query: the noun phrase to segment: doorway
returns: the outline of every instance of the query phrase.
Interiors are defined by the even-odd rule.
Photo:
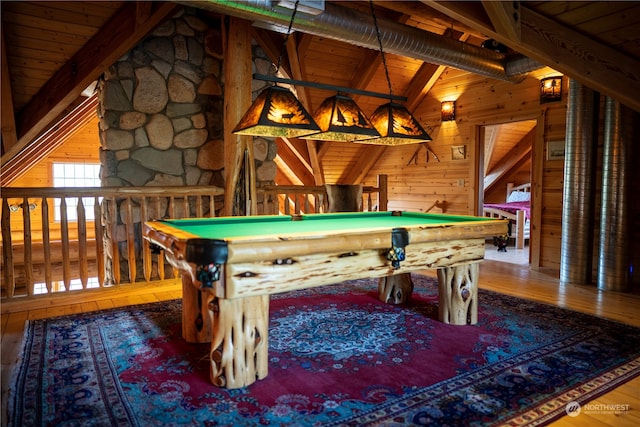
[[[487,240],[486,245],[485,258],[502,262],[523,265],[530,265],[530,204],[524,203],[513,203],[516,199],[521,202],[528,197],[523,193],[527,192],[526,185],[532,183],[532,153],[536,137],[537,119],[487,125],[481,125],[479,147],[484,156],[479,156],[481,162],[478,166],[481,176],[479,184],[479,196],[483,204],[499,205],[498,210],[507,213],[513,213],[513,217],[517,216],[517,210],[526,210],[522,235],[524,243],[520,248],[516,243],[516,220],[512,218],[512,237],[508,241],[505,251],[499,250],[493,239]],[[513,187],[524,186],[517,194],[509,191]]]

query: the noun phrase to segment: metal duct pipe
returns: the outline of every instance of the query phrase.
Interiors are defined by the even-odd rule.
[[[505,70],[505,55],[483,48],[384,19],[377,19],[385,52],[452,67],[497,79],[515,82],[522,80],[522,76],[509,75]],[[376,32],[371,15],[355,10],[338,6],[331,3],[325,3],[325,10],[321,14],[313,16],[301,14],[296,15],[292,28],[298,31],[340,41],[375,50],[379,50]],[[254,21],[261,21],[287,28],[291,18],[291,11],[274,6],[271,0],[240,0],[232,1],[226,0],[200,1],[182,1],[186,5]],[[522,67],[522,63],[514,65],[514,69],[519,67],[521,73],[543,67],[540,63],[528,61],[528,69]]]
[[[631,287],[631,241],[630,224],[631,200],[630,196],[632,148],[633,140],[633,111],[607,96],[605,104],[605,112],[602,184],[602,201],[600,225],[599,261],[598,280],[598,289],[612,291],[629,291]]]
[[[570,80],[566,130],[563,207],[560,270],[560,282],[565,283],[587,284],[592,282],[594,227],[596,165],[597,161],[599,94],[576,81]]]
[[[508,76],[516,76],[520,75],[521,78],[525,78],[523,74],[534,70],[539,69],[544,67],[544,65],[530,58],[520,54],[518,54],[505,58],[505,71]]]

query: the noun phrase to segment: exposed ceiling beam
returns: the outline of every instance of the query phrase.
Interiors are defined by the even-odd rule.
[[[483,0],[482,5],[484,8],[494,26],[496,32],[512,40],[520,40],[521,36],[520,15],[519,11],[520,7],[520,1],[500,1],[490,0],[492,1]]]
[[[412,79],[405,92],[407,99],[406,106],[411,112],[419,105],[447,67],[424,62]],[[348,183],[359,184],[363,181],[379,159],[383,156],[388,147],[377,145],[363,145],[357,164],[349,172],[344,178],[343,182]],[[369,63],[372,64],[360,74],[369,79],[373,76],[376,70],[381,64],[381,60]],[[457,31],[448,29],[444,34],[465,42],[470,35],[461,33]],[[376,55],[380,56],[379,51]]]
[[[412,79],[406,91],[406,95],[408,99],[405,106],[411,111],[415,110],[438,80],[447,67],[424,62]],[[471,36],[467,33],[463,34],[454,30],[447,29],[444,34],[452,37],[464,42]]]
[[[276,33],[252,26],[252,36],[270,59],[273,64],[277,64],[283,48],[283,39]],[[291,78],[290,68],[287,57],[283,55],[280,66],[284,75]]]
[[[640,91],[640,61],[616,50],[546,17],[526,7],[526,3],[520,5],[521,38],[517,40],[500,33],[494,28],[494,24],[477,2],[433,1],[422,0],[423,3],[483,32],[489,36],[519,52],[569,76],[569,77],[640,112],[640,99],[637,95]]]
[[[109,66],[130,50],[154,28],[181,7],[171,2],[152,2],[151,11],[142,6],[138,8],[138,2],[126,2],[90,41],[86,44],[48,80],[30,102],[21,109],[16,119],[16,125],[18,140],[11,150],[3,155],[1,163],[4,165],[9,159],[27,146],[57,117]]]
[[[453,20],[447,15],[437,10],[430,8],[425,8],[420,2],[414,1],[384,1],[384,8],[397,11],[411,16],[414,22],[434,22],[440,27],[449,28],[458,32],[471,34],[472,36],[481,40],[486,36],[480,31],[466,24]],[[415,26],[422,27],[419,25],[411,24]]]
[[[385,151],[386,147],[379,145],[363,145],[365,151],[361,151],[362,154],[358,157],[356,164],[349,171],[344,171],[349,173],[340,181],[349,184],[361,184],[375,164],[381,158]]]
[[[357,78],[352,82],[351,87],[359,89],[365,90],[374,77],[378,70],[382,65],[382,55],[379,51],[367,50],[357,68],[358,69]],[[359,97],[355,96],[352,98],[356,99]]]
[[[490,126],[484,128],[485,132],[484,139],[485,142],[484,147],[484,161],[483,174],[486,176],[488,172],[489,168],[498,138],[500,134],[502,127],[500,126]],[[490,132],[487,128],[491,129]]]
[[[323,167],[317,152],[317,143],[312,140],[306,140],[308,154],[312,169],[313,181],[314,185],[323,185],[325,182]],[[300,55],[296,41],[296,37],[290,37],[286,47],[289,61],[293,78],[299,80],[305,80],[300,62]],[[312,106],[310,100],[309,89],[306,87],[297,88],[298,92],[298,98],[304,107],[309,110]],[[308,40],[312,37],[309,35],[303,35],[301,40]],[[312,182],[305,182],[309,186]],[[308,46],[308,43],[304,43],[305,47]]]
[[[276,143],[278,150],[278,155],[280,155],[283,161],[287,162],[291,171],[297,175],[297,179],[304,185],[314,185],[313,173],[312,168],[307,158],[303,154],[302,150],[296,147],[296,145],[305,144],[305,142],[301,140],[296,141],[286,138],[277,138]]]
[[[1,110],[0,118],[2,143],[1,152],[4,153],[17,143],[17,137],[14,112],[12,90],[4,36],[4,27],[1,31],[1,89],[2,97],[0,106]]]
[[[303,34],[299,36],[295,33],[290,34],[285,47],[283,38],[278,36],[271,32],[253,27],[252,32],[255,39],[271,60],[276,65],[280,59],[280,71],[285,77],[297,80],[305,80],[302,71],[299,60],[299,50],[308,46],[311,36]],[[320,160],[317,154],[317,142],[310,140],[305,140],[307,156],[303,155],[299,142],[303,140],[291,138],[290,140],[277,141],[279,147],[284,143],[295,155],[291,158],[308,158],[310,164],[312,180],[308,180],[305,171],[302,176],[294,177],[287,177],[288,181],[304,183],[308,185],[324,185],[324,175]],[[311,109],[308,88],[300,86],[296,88],[297,97],[305,108]],[[296,170],[301,171],[303,169],[287,167],[283,174],[294,174]],[[278,167],[288,160],[284,157],[277,160]],[[284,47],[286,52],[281,51]]]
[[[375,145],[360,144],[358,159],[355,166],[349,170],[343,171],[343,176],[339,181],[347,184],[360,184],[383,154],[386,148],[385,146]],[[360,89],[366,89],[378,70],[383,64],[382,59],[382,55],[380,51],[372,50],[365,55],[358,68],[358,78],[352,82],[352,87]]]
[[[64,144],[68,138],[79,131],[96,117],[95,113],[98,103],[97,96],[95,95],[87,98],[81,97],[77,105],[44,132],[35,139],[33,144],[31,144],[4,163],[0,171],[0,182],[2,186],[8,186],[29,171],[31,167],[36,165],[54,151]]]
[[[300,179],[299,171],[294,171],[291,165],[295,163],[296,157],[291,155],[291,153],[283,152],[279,152],[274,161],[276,163],[277,169],[276,181],[280,184],[295,185],[305,185],[301,178]]]

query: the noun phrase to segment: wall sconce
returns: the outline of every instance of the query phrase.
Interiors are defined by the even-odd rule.
[[[455,101],[445,101],[441,103],[441,120],[444,121],[454,121],[455,119]]]
[[[540,104],[551,102],[561,101],[562,97],[562,76],[555,76],[551,77],[548,77],[541,80],[540,91]]]

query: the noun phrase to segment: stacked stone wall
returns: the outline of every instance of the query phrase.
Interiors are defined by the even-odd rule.
[[[150,186],[179,186],[209,185],[224,188],[223,68],[222,25],[220,18],[211,17],[196,9],[185,8],[185,10],[159,26],[126,55],[108,68],[98,83],[101,154],[101,180],[104,187]],[[117,227],[106,226],[105,245],[106,251],[107,281],[112,282],[112,238],[118,241],[121,277],[128,274],[126,240],[121,206],[111,209],[105,205],[103,221],[106,225],[116,223]],[[254,144],[257,178],[259,182],[274,183],[276,170],[274,160],[277,150],[274,141],[256,137]],[[268,73],[272,65],[262,50],[254,45],[254,72]],[[134,206],[135,227],[138,231],[141,225],[138,206]],[[164,212],[156,212],[157,218],[170,217],[167,203],[162,203]],[[253,88],[254,94],[260,91],[263,82],[255,82]],[[136,258],[140,260],[141,242],[136,241]],[[216,207],[223,209],[223,198],[216,201]],[[195,216],[195,212],[183,212],[184,217]],[[206,212],[206,217],[218,214]],[[112,218],[110,212],[117,212]]]

